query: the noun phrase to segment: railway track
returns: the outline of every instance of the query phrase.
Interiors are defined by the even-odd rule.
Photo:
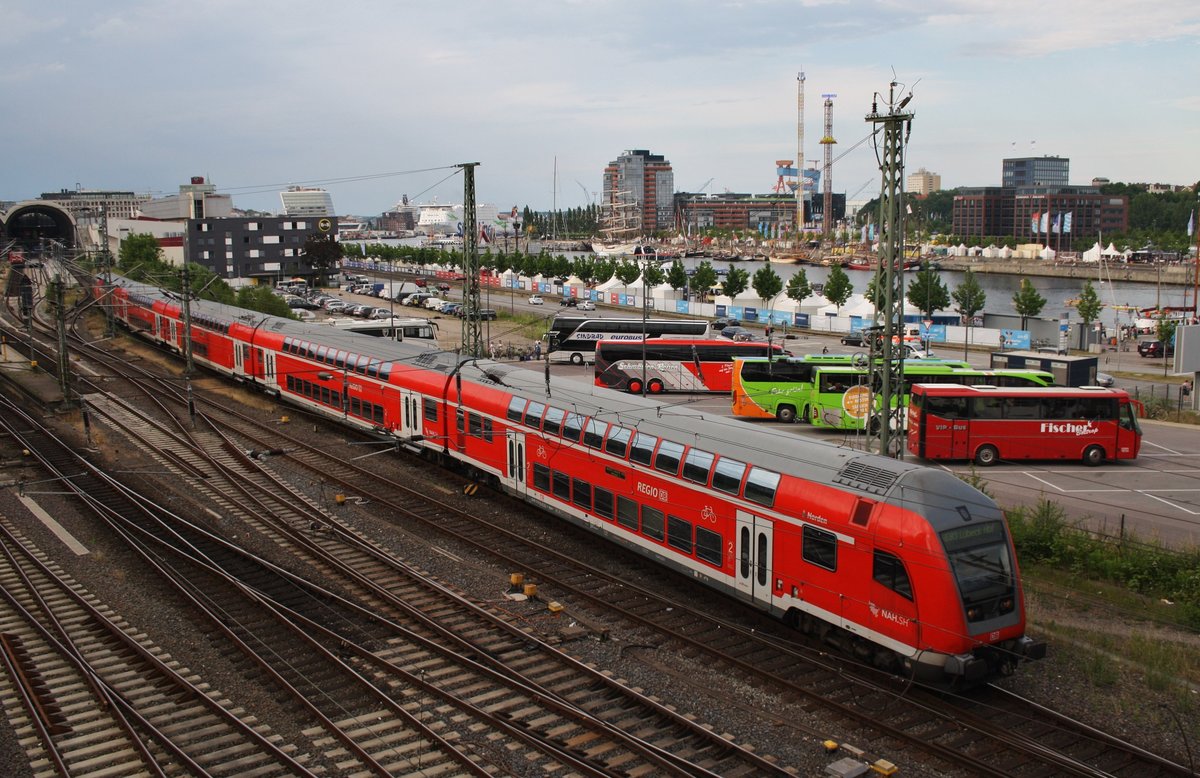
[[[574,602],[592,602],[598,613],[611,615],[613,603],[625,603],[625,617],[690,651],[716,657],[746,676],[768,680],[781,694],[802,696],[803,704],[835,711],[845,722],[868,727],[938,761],[984,774],[1005,775],[1071,774],[1084,775],[1121,774],[1171,775],[1188,773],[1182,768],[1116,741],[1099,746],[1105,738],[1084,732],[1073,744],[1051,747],[1038,742],[1051,734],[1056,741],[1071,740],[1058,734],[1068,724],[1025,715],[1023,728],[1035,734],[1005,732],[1013,723],[993,724],[984,716],[944,715],[945,699],[909,688],[901,698],[894,684],[865,679],[847,679],[844,667],[815,671],[811,654],[791,646],[788,633],[764,622],[750,629],[738,626],[745,614],[727,610],[727,620],[713,619],[659,595],[662,576],[643,589],[630,584],[629,576],[604,576],[546,548],[537,549],[515,533],[498,527],[481,534],[478,520],[442,505],[428,505],[428,495],[399,484],[381,482],[373,472],[346,463],[332,464],[327,453],[310,450],[294,437],[281,445],[277,429],[255,432],[246,416],[230,421],[256,450],[284,450],[289,459],[310,468],[325,481],[353,492],[370,483],[371,500],[406,517],[458,535],[456,541],[489,553],[515,569],[536,569],[541,580],[570,593]],[[893,726],[880,724],[866,710],[896,710],[899,706],[905,710]],[[228,403],[214,403],[208,413],[229,412]],[[662,614],[669,612],[678,624],[673,631]],[[1121,767],[1110,774],[1108,765]]]
[[[0,519],[0,646],[9,679],[3,694],[9,718],[25,736],[31,767],[37,775],[129,774],[172,775],[234,775],[286,776],[311,775],[301,758],[247,713],[211,689],[87,593],[46,558],[6,519]]]
[[[198,537],[194,529],[173,524],[169,533],[186,539],[152,540],[149,535],[163,533],[142,524],[126,531],[153,546],[157,555],[173,554],[172,574],[187,568],[179,587],[200,593],[227,633],[237,631],[245,644],[254,639],[293,650],[296,641],[327,641],[359,677],[320,682],[321,670],[290,654],[280,665],[308,668],[289,682],[305,700],[362,685],[369,672],[375,689],[395,689],[407,708],[429,709],[450,706],[526,748],[523,764],[534,765],[534,752],[548,769],[589,776],[648,771],[669,775],[766,775],[786,772],[768,759],[621,685],[508,624],[509,615],[491,613],[390,560],[377,549],[355,549],[340,532],[340,553],[355,556],[347,563],[327,554],[320,561],[328,570],[340,565],[362,580],[364,567],[389,584],[374,585],[372,607],[354,609],[325,591],[318,594],[294,578],[256,567],[258,560],[235,560],[211,538]],[[129,419],[126,425],[167,452],[159,460],[201,488],[224,494],[230,510],[241,501],[261,527],[268,515],[277,538],[287,536],[292,552],[314,553],[311,544],[289,530],[296,524],[308,529],[321,522],[313,513],[284,510],[291,496],[248,500],[247,492],[279,495],[276,481],[255,488],[233,482],[249,479],[242,456],[227,453],[199,458],[196,449],[230,450],[209,440],[188,451],[181,436],[143,419]],[[381,719],[379,708],[363,707],[362,688],[335,704],[346,713],[336,722],[342,748],[357,735],[380,743],[393,736],[399,725]],[[254,596],[241,598],[283,612],[299,631],[284,636],[242,605],[232,587],[217,580],[216,567],[229,574]],[[412,636],[413,627],[385,620],[389,609],[415,623],[417,614],[434,636]],[[93,415],[117,418],[129,410],[94,398],[89,404]],[[327,754],[331,759],[358,756],[333,750]],[[376,757],[385,773],[397,766]],[[440,677],[438,684],[420,682],[426,677]],[[442,613],[435,625],[426,612]],[[410,666],[420,667],[420,674],[403,671]],[[422,754],[423,769],[430,769],[430,761]],[[263,644],[254,656],[269,654]],[[300,688],[299,677],[309,682],[309,688]],[[414,697],[414,688],[429,698]]]

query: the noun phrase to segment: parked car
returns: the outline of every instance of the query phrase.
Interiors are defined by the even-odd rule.
[[[368,318],[373,319],[385,319],[392,318],[393,314],[392,311],[387,308],[377,307],[373,311]]]
[[[441,312],[445,315],[450,315],[459,316],[462,308],[462,303],[447,303],[441,308]]]
[[[475,312],[475,314],[472,318],[483,320],[494,320],[498,317],[496,311],[492,309],[482,309]],[[462,312],[460,311],[460,317],[462,317]]]
[[[544,305],[544,300],[540,295],[531,295],[528,299],[528,303],[532,305]]]
[[[593,311],[597,309],[593,301],[589,300],[582,300],[577,303],[576,307],[580,310],[585,311]]]
[[[560,306],[573,307],[577,307],[579,302],[577,298],[566,296],[560,299]]]
[[[432,295],[425,293],[415,293],[405,298],[405,304],[410,306],[419,307],[424,306],[426,300],[430,299]]]
[[[1095,384],[1102,387],[1109,388],[1113,387],[1115,384],[1115,378],[1109,374],[1097,371],[1095,379]]]
[[[711,329],[721,331],[728,327],[736,327],[741,325],[741,321],[734,317],[722,317],[714,320],[711,324]]]
[[[844,334],[841,338],[840,341],[842,345],[860,347],[864,345],[863,334],[860,332],[852,332]]]
[[[431,310],[440,311],[447,301],[438,297],[430,297],[424,301],[423,307]]]
[[[750,330],[740,326],[725,326],[720,332],[720,336],[731,340],[742,341],[752,339],[752,334]]]
[[[440,282],[436,284],[436,289],[440,292],[446,292],[450,291],[451,287],[449,283],[444,282]]]
[[[1137,348],[1139,355],[1145,358],[1160,358],[1164,356],[1164,345],[1162,341],[1158,340],[1147,341],[1139,342]],[[1173,345],[1167,344],[1165,347],[1165,356],[1169,357],[1173,357]]]

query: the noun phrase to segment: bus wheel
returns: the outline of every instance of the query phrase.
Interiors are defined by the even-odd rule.
[[[777,408],[776,418],[781,422],[788,423],[794,423],[796,419],[796,411],[794,407],[787,405],[782,405]]]
[[[1096,445],[1092,445],[1087,448],[1083,454],[1082,460],[1085,465],[1092,467],[1100,465],[1105,461],[1105,453],[1103,448]]]
[[[652,379],[647,382],[647,391],[653,394],[658,394],[664,392],[664,385],[662,381],[658,379]]]
[[[575,365],[582,365],[584,362],[583,354],[577,352],[572,354],[570,358],[570,362]]]
[[[628,392],[632,394],[640,394],[642,389],[642,385],[640,380],[636,379],[631,379],[628,383]]]
[[[993,465],[999,461],[999,456],[998,451],[995,446],[989,445],[984,445],[979,448],[975,455],[975,463],[986,468]]]

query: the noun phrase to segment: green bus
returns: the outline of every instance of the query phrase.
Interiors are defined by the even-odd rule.
[[[814,426],[856,430],[868,429],[869,419],[877,417],[880,410],[877,393],[881,387],[873,383],[871,372],[865,368],[822,364],[814,370],[811,382],[807,420]],[[1041,370],[999,369],[995,370],[911,361],[905,361],[903,368],[903,381],[897,396],[900,407],[906,409],[912,384],[951,384],[971,386],[1022,387],[1054,387],[1054,374]]]
[[[812,354],[779,359],[754,358],[734,359],[732,390],[732,411],[734,415],[752,418],[771,418],[787,422],[810,419],[812,404],[811,397],[816,386],[814,375],[817,367],[866,368],[868,357],[862,353],[850,354]],[[969,368],[969,363],[961,360],[911,360],[905,364],[922,364]]]

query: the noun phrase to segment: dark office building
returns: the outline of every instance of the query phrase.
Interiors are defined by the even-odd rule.
[[[185,252],[187,261],[202,265],[222,278],[253,278],[263,281],[295,277],[312,277],[312,268],[303,256],[303,248],[310,235],[337,236],[337,217],[317,217],[273,216],[267,217],[188,219]]]
[[[695,234],[708,229],[751,230],[770,237],[794,230],[796,218],[796,198],[791,195],[758,195],[731,193],[712,195],[681,193],[675,197],[676,230],[688,234]],[[844,216],[845,194],[834,195],[835,219]],[[823,204],[815,197],[813,205],[819,209]]]
[[[1044,156],[1036,157],[1004,159],[1002,165],[1002,187],[1007,188],[1040,187],[1066,187],[1069,183],[1069,158]]]

